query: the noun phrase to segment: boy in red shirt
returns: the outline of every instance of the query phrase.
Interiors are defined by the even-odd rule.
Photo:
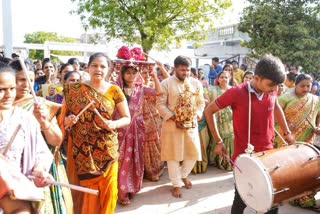
[[[277,100],[277,86],[285,81],[285,70],[281,60],[271,55],[267,55],[256,64],[254,79],[248,83],[244,83],[230,89],[224,93],[213,102],[209,104],[204,113],[207,120],[207,123],[216,143],[214,150],[219,156],[225,154],[225,147],[222,138],[218,132],[217,125],[214,113],[228,106],[231,106],[233,113],[234,141],[234,153],[231,160],[235,160],[238,155],[244,153],[248,143],[249,92],[250,90],[251,98],[251,116],[250,141],[253,146],[255,153],[273,148],[274,130],[274,119],[278,122],[281,128],[285,132],[284,137],[289,144],[295,142],[288,127],[282,110]],[[242,213],[246,206],[235,189],[235,195],[231,211],[231,214],[235,214]],[[266,213],[278,213],[278,208],[275,208]]]

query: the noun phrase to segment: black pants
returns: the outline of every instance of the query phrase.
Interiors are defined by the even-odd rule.
[[[235,195],[231,210],[231,214],[243,214],[244,209],[248,206],[243,202],[243,201],[240,196],[236,188],[235,189]],[[275,207],[273,208],[267,212],[265,213],[268,214],[278,214],[278,207]]]

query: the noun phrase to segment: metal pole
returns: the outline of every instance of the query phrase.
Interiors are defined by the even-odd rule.
[[[11,4],[11,0],[2,0],[2,5],[3,23],[3,27],[2,31],[3,33],[4,51],[4,56],[10,58],[11,58],[11,54],[13,53],[13,49],[12,32],[12,15]]]

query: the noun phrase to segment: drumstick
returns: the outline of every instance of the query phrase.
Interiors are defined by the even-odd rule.
[[[238,169],[241,174],[242,172],[241,170],[234,161],[231,161],[233,160],[229,158],[231,157],[227,156],[224,152],[223,155],[223,156],[227,158],[227,159],[232,165]]]
[[[7,156],[6,155],[10,148],[13,142],[21,127],[21,124],[19,124],[15,130],[8,143],[3,153],[2,152],[3,156]]]
[[[35,103],[39,103],[38,102],[35,92],[31,83],[30,78],[28,74],[28,71],[26,67],[24,62],[21,57],[19,57],[19,61],[23,71],[25,74],[28,84],[29,88],[31,91],[32,97],[33,95],[34,101]]]
[[[84,187],[71,184],[64,183],[62,182],[58,182],[53,180],[45,179],[46,183],[56,185],[61,186],[75,190],[91,194],[98,195],[99,195],[99,191],[94,189]],[[37,177],[29,175],[31,176],[27,176],[29,177],[27,178],[34,179]]]
[[[87,110],[91,105],[95,103],[95,101],[93,100],[91,101],[90,102],[90,103],[85,106],[76,116],[77,118]],[[68,129],[69,127],[70,126],[66,126],[65,129]],[[72,126],[71,124],[70,128]]]
[[[279,136],[280,140],[285,144],[283,145],[288,145],[288,144],[285,140],[276,129],[274,129],[275,133]]]

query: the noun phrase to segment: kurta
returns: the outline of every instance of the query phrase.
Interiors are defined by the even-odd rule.
[[[161,89],[163,94],[157,98],[157,108],[159,112],[163,119],[160,139],[161,143],[161,160],[165,161],[170,160],[182,161],[183,160],[197,160],[201,161],[201,149],[199,136],[197,124],[194,128],[185,129],[177,128],[175,122],[168,119],[175,115],[174,110],[177,104],[178,99],[180,94],[184,93],[184,82],[180,81],[176,76],[171,76],[161,82]],[[205,105],[205,101],[203,95],[203,87],[200,81],[192,78],[188,78],[184,81],[189,81],[190,91],[196,95],[191,97],[194,104],[195,110],[194,120],[196,120],[197,115],[201,119]]]

